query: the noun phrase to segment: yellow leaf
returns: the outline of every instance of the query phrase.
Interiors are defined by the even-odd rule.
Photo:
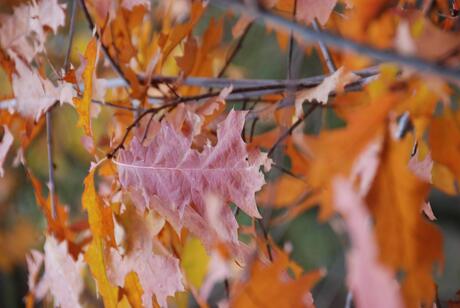
[[[117,307],[118,297],[118,288],[111,284],[108,279],[105,265],[105,249],[111,246],[115,247],[114,226],[111,207],[103,205],[101,198],[97,195],[94,183],[94,173],[97,168],[92,168],[84,181],[85,188],[82,197],[82,202],[83,206],[88,212],[88,219],[93,238],[91,243],[85,254],[85,259],[91,271],[93,276],[97,283],[98,290],[103,299],[105,307]]]
[[[103,299],[105,307],[117,307],[118,297],[118,287],[111,284],[107,276],[107,273],[105,267],[104,253],[104,249],[102,240],[98,237],[94,237],[89,247],[85,254],[85,259],[90,269],[93,276],[97,283],[97,288]]]
[[[85,188],[82,197],[82,205],[88,212],[88,218],[91,231],[94,237],[100,237],[107,241],[111,246],[115,246],[114,227],[111,208],[104,205],[101,199],[97,194],[94,184],[94,176],[95,168],[93,168],[85,179],[84,184]]]
[[[143,307],[142,300],[143,290],[138,278],[137,274],[134,272],[130,272],[125,278],[125,282],[124,287],[123,289],[126,295],[129,302],[133,308],[139,308]]]
[[[192,237],[187,240],[182,255],[181,265],[184,270],[187,281],[195,288],[200,288],[207,273],[209,258],[200,240],[196,238]]]
[[[87,62],[82,76],[84,83],[84,90],[82,99],[74,98],[74,103],[79,116],[77,127],[83,127],[85,134],[89,136],[92,136],[90,117],[90,108],[92,96],[92,86],[93,74],[95,69],[97,50],[97,42],[96,38],[92,38],[88,44],[84,56]]]

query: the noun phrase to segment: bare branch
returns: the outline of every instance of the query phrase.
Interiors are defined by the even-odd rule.
[[[236,45],[232,51],[230,55],[226,60],[226,61],[224,65],[219,72],[217,76],[219,78],[223,76],[228,67],[235,57],[240,50],[247,35],[253,24],[252,21],[245,29],[243,33],[239,39]]]
[[[124,80],[126,86],[130,84],[128,80],[125,76],[121,68],[112,56],[111,56],[107,46],[104,45],[100,39],[100,35],[96,30],[95,34],[96,38],[101,42],[101,46],[104,52],[104,53],[109,60],[112,66],[119,76]],[[91,30],[92,32],[95,27],[95,25],[90,14],[86,5],[85,0],[80,0],[80,3],[88,23]]]
[[[312,105],[304,114],[285,131],[279,137],[274,144],[269,150],[267,156],[271,157],[276,149],[287,137],[291,135],[294,130],[315,110],[317,106],[316,105]]]
[[[332,59],[332,56],[329,51],[326,45],[321,41],[318,43],[320,48],[321,54],[322,54],[328,68],[329,72],[330,73],[331,73],[335,72],[337,68]],[[318,24],[316,20],[315,19],[312,23],[313,29],[318,32],[321,32],[322,30]]]
[[[327,31],[323,31],[319,32],[278,15],[273,14],[269,12],[260,10],[256,7],[244,5],[236,1],[226,0],[212,0],[211,2],[222,7],[230,9],[237,13],[242,14],[268,22],[279,29],[287,33],[291,31],[295,32],[297,36],[306,41],[322,42],[326,45],[345,51],[349,51],[368,56],[377,60],[392,62],[423,72],[432,74],[454,81],[460,81],[460,70],[456,68],[452,68],[430,62],[418,57],[400,54],[393,50],[382,50],[341,37]]]
[[[51,216],[53,220],[56,219],[56,204],[55,195],[56,187],[54,173],[55,163],[54,165],[53,151],[52,128],[52,113],[53,107],[57,105],[55,104],[47,110],[46,115],[46,129],[48,160],[48,171],[49,179],[48,183],[50,198]],[[70,54],[72,46],[75,29],[75,20],[77,5],[78,4],[74,1],[71,8],[71,14],[69,30],[69,42],[64,62],[64,69],[66,73],[70,65]]]

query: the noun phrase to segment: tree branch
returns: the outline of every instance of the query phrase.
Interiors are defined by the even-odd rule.
[[[332,55],[331,55],[329,50],[325,44],[321,41],[319,42],[318,42],[321,53],[322,54],[328,68],[330,74],[336,71],[337,69],[332,59]],[[318,32],[322,31],[315,18],[312,23],[313,29]]]
[[[282,133],[273,145],[268,152],[268,157],[271,157],[276,149],[287,137],[291,135],[294,130],[315,110],[317,106],[318,105],[312,105],[304,114],[285,131]]]
[[[326,31],[319,32],[278,15],[263,11],[253,6],[247,6],[235,1],[227,0],[211,0],[212,3],[225,8],[230,9],[239,14],[242,14],[268,22],[282,31],[288,33],[291,31],[295,32],[297,36],[306,41],[322,42],[326,45],[345,51],[349,51],[368,56],[377,60],[392,62],[423,72],[432,74],[454,81],[460,81],[460,70],[436,64],[415,56],[404,55],[400,54],[393,50],[381,50],[368,45],[355,42]]]
[[[247,35],[253,24],[252,21],[245,29],[243,33],[239,39],[236,45],[232,51],[230,55],[226,60],[225,64],[224,65],[219,72],[217,76],[217,78],[221,78],[224,74],[228,67],[235,57],[240,50]]]
[[[55,164],[54,163],[53,151],[52,128],[52,111],[55,104],[48,109],[46,113],[46,136],[47,142],[48,172],[49,178],[48,185],[50,197],[51,216],[53,220],[56,219],[56,201],[55,195],[56,187],[54,173]],[[73,40],[75,29],[75,20],[77,5],[78,4],[74,1],[69,9],[71,10],[71,14],[69,30],[69,42],[64,62],[64,70],[66,73],[70,65],[70,56]]]
[[[124,80],[125,84],[125,85],[129,85],[130,83],[126,77],[125,76],[121,68],[112,56],[111,56],[109,51],[107,47],[103,44],[99,34],[98,31],[95,31],[95,36],[99,41],[104,52],[104,53],[109,60],[112,66],[119,76]],[[95,25],[90,14],[85,2],[85,0],[80,0],[80,3],[87,21],[92,32],[94,30],[95,26]]]

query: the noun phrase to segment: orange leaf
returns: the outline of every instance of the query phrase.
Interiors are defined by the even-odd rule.
[[[432,158],[433,160],[446,166],[454,174],[456,178],[460,178],[460,162],[458,158],[460,154],[460,132],[459,125],[453,115],[445,114],[445,115],[432,121],[429,137],[429,141],[432,152]]]
[[[421,208],[424,203],[430,188],[429,184],[418,178],[408,167],[408,162],[413,145],[413,141],[409,135],[402,141],[393,140],[388,133],[382,154],[380,165],[372,187],[367,197],[367,203],[370,207],[376,223],[375,228],[380,251],[381,261],[396,271],[404,271],[405,275],[403,281],[403,293],[408,307],[414,307],[423,304],[430,305],[435,295],[434,283],[431,275],[434,262],[442,260],[442,242],[441,235],[438,229],[424,218],[421,213]]]
[[[324,274],[322,270],[315,271],[305,274],[300,277],[291,277],[288,272],[289,269],[295,273],[296,267],[283,252],[277,250],[277,254],[273,263],[267,265],[257,259],[251,268],[249,280],[241,285],[237,286],[231,297],[231,307],[314,307],[313,300],[309,291]],[[294,265],[294,269],[290,268]]]
[[[376,99],[369,105],[358,110],[348,118],[348,125],[344,128],[331,131],[322,132],[318,137],[310,137],[307,143],[311,150],[313,159],[311,165],[308,179],[312,188],[318,190],[318,201],[322,201],[321,208],[320,218],[324,219],[330,216],[334,211],[331,202],[330,187],[333,176],[341,174],[347,176],[359,154],[370,144],[374,142],[381,134],[389,111],[397,103],[396,96],[387,93]]]

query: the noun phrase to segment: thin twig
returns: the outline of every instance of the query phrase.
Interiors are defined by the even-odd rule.
[[[253,137],[255,132],[255,128],[256,124],[259,119],[258,117],[255,117],[252,123],[251,124],[250,133],[249,142],[252,142],[253,141]]]
[[[76,1],[72,1],[71,16],[69,28],[69,42],[64,61],[64,69],[66,73],[69,69],[70,67],[70,57],[72,49],[74,36],[75,32],[75,20],[78,2]]]
[[[288,86],[292,86],[298,90],[308,88],[314,87],[320,84],[328,75],[317,76],[288,81],[284,80],[269,80],[247,79],[238,80],[221,78],[222,79],[212,78],[190,77],[182,81],[182,84],[203,87],[210,87],[221,88],[233,85],[234,89],[230,95],[226,98],[226,102],[248,100],[248,102],[264,101],[269,102],[275,102],[269,99],[263,99],[260,97],[267,94],[280,93],[285,91]],[[361,90],[363,85],[376,78],[378,71],[378,67],[371,67],[366,69],[352,72],[361,77],[361,79],[345,87],[345,92],[357,91]],[[214,92],[200,95],[177,98],[184,102],[208,98],[218,96],[221,92]],[[107,88],[115,88],[124,86],[124,81],[118,77],[111,79],[107,79]],[[0,101],[0,109],[7,109],[16,107],[16,101],[14,98]],[[93,101],[93,103],[112,107],[134,111],[138,108],[130,107],[120,106],[107,102]],[[157,76],[158,80],[164,79],[174,81],[179,80],[175,77],[167,77]],[[284,102],[280,104],[279,108],[283,108],[292,105],[288,102]],[[155,98],[151,96],[149,99],[152,101],[157,100],[164,101],[164,97]],[[331,96],[336,95],[331,92]],[[78,86],[82,88],[83,84]]]
[[[236,79],[208,77],[188,77],[181,79],[180,77],[170,76],[163,76],[159,75],[151,77],[151,83],[152,85],[164,83],[169,84],[174,84],[176,83],[184,85],[207,88],[225,88],[231,85],[235,88],[246,87],[254,87],[265,86],[282,89],[286,88],[289,84],[295,87],[305,87],[317,85],[322,82],[327,75],[323,75],[288,81],[284,79]],[[353,73],[361,77],[366,77],[379,74],[379,66],[373,66],[365,69],[353,71]],[[144,76],[139,76],[139,78],[143,83],[148,79]],[[110,80],[114,83],[114,78]],[[117,84],[121,84],[118,81]]]
[[[288,58],[287,75],[287,79],[290,80],[293,78],[292,73],[292,58],[294,47],[294,35],[293,31],[290,31],[289,38],[289,43]],[[297,0],[294,0],[293,17],[294,19],[296,15],[297,5]]]
[[[119,76],[123,79],[126,84],[127,85],[131,84],[130,83],[128,79],[127,79],[118,63],[115,60],[111,55],[107,47],[103,44],[99,34],[96,30],[95,34],[96,38],[100,41],[102,49],[103,49],[104,53],[110,62],[112,66]],[[93,31],[95,27],[95,25],[84,0],[80,0],[80,3],[88,23],[91,31]]]
[[[129,134],[133,128],[137,126],[144,117],[149,114],[155,114],[164,109],[170,107],[174,105],[174,103],[170,104],[168,104],[155,108],[148,109],[141,113],[126,129],[121,141],[120,142],[113,150],[106,155],[107,159],[112,159],[117,153],[119,150],[124,148],[124,143],[129,135]]]
[[[236,45],[232,51],[230,55],[226,60],[225,64],[224,65],[219,72],[217,76],[217,78],[218,78],[222,77],[225,73],[227,69],[237,54],[240,50],[247,35],[252,26],[252,21],[246,28],[241,36],[238,41]]]
[[[56,212],[55,187],[54,168],[55,168],[53,156],[53,152],[52,129],[52,111],[51,109],[46,112],[46,133],[47,141],[48,163],[48,172],[49,178],[48,185],[50,198],[51,214],[52,220],[56,219]]]
[[[233,10],[234,12],[269,22],[270,24],[287,33],[294,31],[302,40],[309,41],[322,42],[327,45],[345,51],[349,51],[368,56],[377,60],[397,63],[403,66],[409,67],[419,71],[432,74],[454,81],[460,81],[460,70],[457,68],[452,68],[436,64],[415,56],[400,54],[393,50],[383,50],[347,39],[327,31],[323,31],[319,32],[278,15],[258,9],[257,7],[247,6],[236,1],[226,0],[212,0],[211,2],[217,5]]]
[[[304,114],[285,131],[282,133],[273,145],[268,152],[267,156],[271,157],[276,149],[287,137],[291,135],[294,130],[316,109],[316,105],[312,105]]]
[[[54,172],[55,167],[53,154],[52,125],[52,113],[53,107],[57,105],[55,104],[48,109],[45,116],[46,118],[46,133],[47,145],[48,167],[48,171],[49,179],[48,183],[50,199],[51,214],[52,220],[56,219],[56,198],[55,196],[56,188]],[[75,1],[74,1],[71,8],[71,14],[69,30],[69,42],[67,50],[64,61],[64,71],[67,72],[70,65],[70,54],[73,43],[73,39],[75,30],[75,20],[77,5]]]
[[[269,242],[268,233],[266,228],[263,222],[264,221],[260,219],[256,219],[256,221],[259,225],[262,231],[264,239],[265,239],[266,243],[266,247],[270,261],[273,262],[273,255],[271,246]]]
[[[134,111],[138,112],[143,110],[141,107],[137,108],[126,106],[116,104],[112,102],[108,102],[96,100],[92,99],[91,102],[92,103],[103,106],[105,106],[117,109],[125,110],[130,111]]]
[[[303,178],[298,175],[295,174],[289,170],[279,165],[274,163],[273,165],[272,163],[272,167],[277,169],[283,173],[287,174],[288,175],[301,181],[306,181]]]
[[[345,303],[345,308],[352,308],[353,306],[353,296],[351,292],[352,291],[348,291]]]
[[[318,43],[322,55],[325,61],[329,71],[329,73],[331,73],[335,72],[337,68],[332,59],[332,56],[329,51],[326,45],[321,41]],[[312,23],[313,29],[318,32],[322,31],[315,18]]]

